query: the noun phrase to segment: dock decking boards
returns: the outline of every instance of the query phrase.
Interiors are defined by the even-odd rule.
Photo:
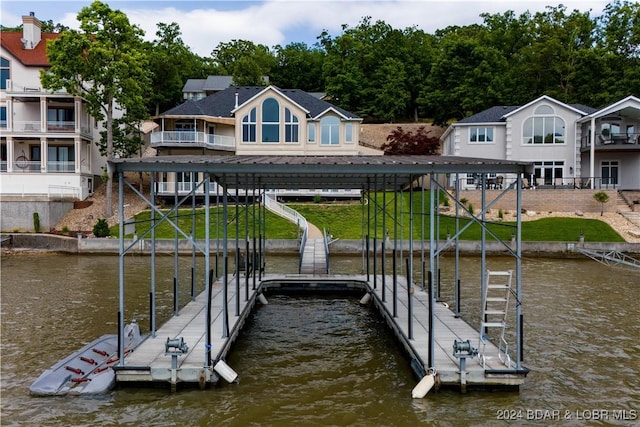
[[[172,382],[198,384],[202,386],[217,379],[217,375],[210,369],[205,369],[206,315],[205,292],[203,292],[181,309],[178,316],[173,316],[157,330],[155,338],[149,337],[125,359],[125,364],[117,369],[116,378],[117,383]],[[397,316],[393,318],[392,276],[385,277],[386,302],[382,301],[382,276],[377,276],[376,289],[373,288],[373,278],[367,283],[365,275],[271,275],[263,277],[263,282],[285,281],[294,278],[298,282],[309,280],[315,284],[322,283],[361,282],[373,296],[373,301],[401,343],[426,371],[428,356],[428,294],[420,288],[415,288],[412,297],[413,316],[412,323],[412,340],[408,337],[408,295],[405,278],[397,277]],[[440,385],[460,385],[460,360],[453,355],[453,340],[470,340],[474,347],[478,345],[479,333],[461,318],[455,318],[454,313],[441,303],[435,303],[434,308],[435,363]],[[222,283],[219,279],[212,285],[211,350],[212,367],[218,359],[224,359],[254,306],[261,286],[255,290],[249,289],[249,298],[245,300],[244,285],[240,287],[240,312],[236,317],[236,294],[235,277],[229,276],[227,289],[229,332],[227,337],[223,337]],[[476,356],[466,360],[466,384],[470,386],[518,386],[524,383],[525,371],[506,367],[497,357],[498,348],[490,342],[486,344],[486,372]],[[165,355],[166,339],[183,337],[189,352],[178,357],[178,369],[172,375],[171,356]]]

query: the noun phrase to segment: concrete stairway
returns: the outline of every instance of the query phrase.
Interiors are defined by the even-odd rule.
[[[634,212],[630,206],[627,201],[618,191],[616,201],[616,211],[630,222],[636,226],[640,229],[640,212]]]

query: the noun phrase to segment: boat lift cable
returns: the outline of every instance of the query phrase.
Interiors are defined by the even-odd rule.
[[[616,250],[602,250],[574,247],[576,251],[585,255],[592,259],[610,267],[615,266],[625,266],[640,269],[640,260],[639,260]]]

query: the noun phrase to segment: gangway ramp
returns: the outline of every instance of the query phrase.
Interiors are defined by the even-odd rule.
[[[578,247],[574,247],[574,250],[587,256],[592,259],[610,267],[615,266],[622,266],[640,269],[640,260],[637,259],[616,250],[605,250],[593,249]]]

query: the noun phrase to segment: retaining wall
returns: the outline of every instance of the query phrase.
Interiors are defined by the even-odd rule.
[[[604,204],[604,212],[616,212],[617,190],[561,189],[526,189],[521,191],[522,197],[522,208],[529,211],[542,212],[601,212],[602,205],[592,198],[595,193],[602,191],[609,195],[609,201]],[[494,211],[500,210],[512,212],[516,209],[516,191],[508,191],[490,208]],[[475,212],[480,212],[482,190],[466,190],[460,192],[460,199],[465,198],[469,201],[465,205],[472,203]],[[502,193],[502,190],[486,190],[486,204],[492,203],[497,196]],[[453,202],[450,209],[454,209]]]
[[[10,236],[11,240],[2,244],[2,248],[8,250],[39,250],[68,253],[89,254],[108,254],[117,255],[119,251],[119,240],[111,238],[77,238],[44,234],[17,233],[3,236]],[[582,256],[570,250],[571,246],[582,247],[599,250],[612,250],[632,254],[640,254],[640,243],[540,242],[522,242],[523,255],[530,256],[541,256],[562,254],[564,256]],[[331,244],[330,249],[332,255],[352,255],[361,254],[363,250],[363,244],[361,240],[339,240]],[[277,254],[298,254],[298,241],[286,239],[272,239],[266,241],[266,249],[268,253]],[[481,241],[459,241],[458,247],[462,255],[480,254],[481,250]],[[493,255],[509,255],[509,251],[499,242],[491,241],[485,243],[485,253]],[[163,254],[169,254],[174,252],[174,239],[156,239],[156,253]],[[136,243],[127,253],[150,254],[150,240],[143,240]],[[191,244],[184,240],[180,240],[178,247],[180,253],[188,254],[192,252]],[[422,246],[421,242],[415,240],[413,246],[415,253],[419,252]],[[235,240],[230,240],[228,246],[228,252],[235,252]],[[405,242],[397,248],[405,251],[409,251],[409,242]],[[210,241],[211,254],[216,252],[216,241]],[[134,241],[126,239],[124,243],[125,248],[129,248]],[[445,251],[445,255],[453,253],[455,247],[452,246]],[[427,253],[429,249],[429,242],[425,242],[424,246]],[[240,241],[241,250],[245,249],[245,242]],[[510,243],[511,250],[515,251],[515,243]],[[387,253],[391,253],[391,247],[387,246]],[[439,247],[443,247],[444,241],[439,243]],[[203,246],[205,241],[198,241]],[[376,249],[381,251],[381,245]]]

